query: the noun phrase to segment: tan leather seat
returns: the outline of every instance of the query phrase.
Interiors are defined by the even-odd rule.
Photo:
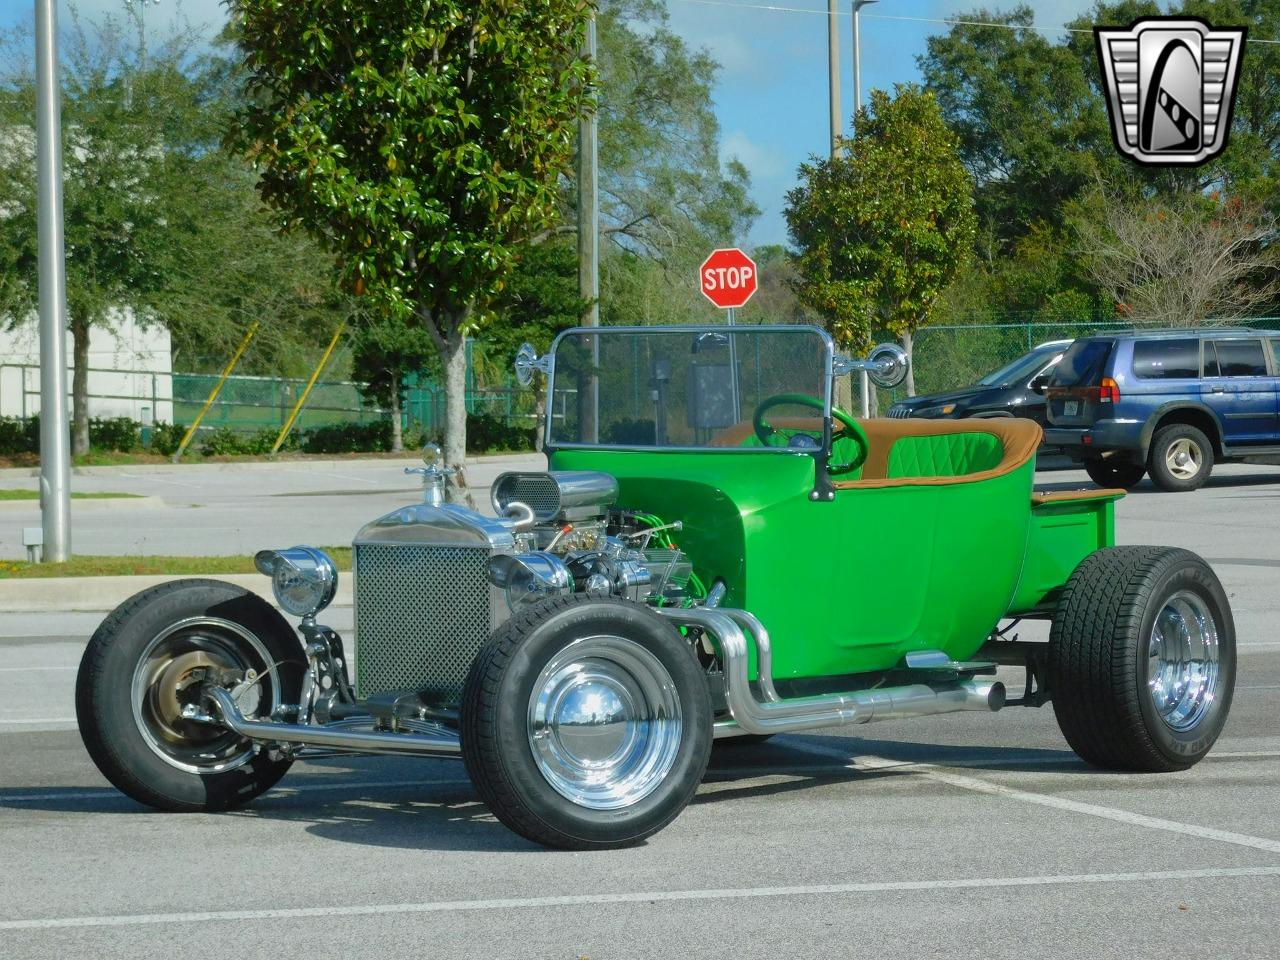
[[[868,436],[869,450],[859,479],[836,481],[833,485],[838,489],[878,488],[902,486],[927,486],[977,482],[1011,473],[1032,459],[1042,438],[1041,428],[1033,421],[1021,418],[972,419],[962,421],[913,419],[871,419],[858,421]],[[902,441],[917,438],[962,438],[966,435],[995,438],[1000,448],[999,459],[971,472],[951,472],[932,475],[891,476],[890,466],[895,445]],[[961,444],[945,445],[964,455],[966,445]],[[961,454],[952,465],[962,466],[966,458]]]

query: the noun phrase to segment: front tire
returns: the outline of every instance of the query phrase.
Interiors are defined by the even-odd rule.
[[[1165,492],[1185,492],[1197,489],[1205,484],[1211,475],[1214,463],[1214,452],[1210,440],[1201,430],[1186,424],[1173,424],[1156,431],[1148,455],[1148,472],[1156,487]]]
[[[1221,732],[1231,705],[1236,666],[1234,624],[1227,599],[1217,576],[1203,559],[1188,551],[1173,548],[1125,546],[1098,550],[1080,563],[1068,581],[1051,626],[1047,681],[1057,721],[1071,748],[1088,763],[1105,769],[1141,772],[1171,771],[1189,768],[1205,756]]]
[[[199,706],[199,687],[212,671],[255,671],[262,679],[242,693],[239,704],[247,715],[267,716],[281,703],[297,703],[305,663],[298,637],[280,614],[261,598],[236,586],[213,580],[186,579],[166,583],[139,593],[116,608],[93,633],[82,659],[76,682],[76,714],[82,740],[94,764],[114,786],[137,801],[162,810],[184,812],[227,810],[243,805],[274,785],[291,766],[288,760],[273,760],[224,728],[183,718],[183,706]]]
[[[1146,473],[1146,465],[1125,460],[1119,460],[1113,457],[1106,459],[1091,459],[1084,461],[1084,468],[1091,480],[1100,487],[1130,489],[1138,484]]]
[[[712,743],[712,713],[706,683],[694,653],[668,620],[646,607],[620,600],[579,596],[551,599],[509,620],[475,658],[465,684],[461,717],[461,744],[465,766],[482,799],[504,824],[527,839],[551,847],[578,850],[617,848],[637,844],[669,824],[690,801],[705,773]]]

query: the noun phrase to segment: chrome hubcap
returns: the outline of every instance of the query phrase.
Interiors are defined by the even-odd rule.
[[[1147,686],[1152,703],[1161,719],[1170,729],[1180,733],[1191,730],[1202,720],[1214,702],[1220,677],[1219,658],[1220,650],[1216,625],[1204,602],[1196,595],[1182,590],[1170,598],[1157,616],[1148,645]]]
[[[655,791],[675,763],[682,737],[682,720],[679,701],[671,676],[655,655],[635,642],[614,635],[578,639],[557,653],[540,673],[534,685],[529,705],[528,732],[531,751],[541,773],[556,791],[579,806],[596,810],[612,810],[632,805]]]
[[[1180,479],[1186,480],[1195,477],[1201,470],[1204,458],[1203,452],[1198,444],[1188,438],[1181,438],[1172,443],[1167,450],[1165,455],[1166,465],[1172,475]]]
[[[257,637],[238,624],[220,618],[200,617],[173,623],[153,639],[135,665],[131,687],[131,699],[135,724],[149,748],[168,764],[189,773],[208,774],[233,769],[246,763],[254,754],[249,743],[223,728],[189,720],[182,713],[188,704],[199,705],[199,691],[206,678],[218,672],[254,670],[265,675],[260,682],[245,689],[237,701],[246,716],[268,715],[280,704],[279,681],[269,655]]]

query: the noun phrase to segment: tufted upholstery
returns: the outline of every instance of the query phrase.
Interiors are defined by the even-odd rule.
[[[888,455],[886,474],[888,478],[953,477],[993,469],[1003,457],[1003,448],[998,438],[991,434],[977,432],[935,436],[903,437],[893,442]]]
[[[1033,458],[1042,435],[1039,425],[1030,420],[1018,418],[954,420],[872,419],[859,421],[870,441],[870,448],[859,479],[835,481],[836,489],[936,485],[981,481],[1013,472]]]

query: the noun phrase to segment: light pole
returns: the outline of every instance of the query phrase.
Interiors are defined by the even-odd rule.
[[[70,558],[70,455],[67,425],[66,362],[66,287],[62,184],[62,144],[60,124],[60,84],[57,49],[56,0],[35,0],[37,85],[38,285],[41,374],[40,461],[43,559],[48,562],[63,562]]]
[[[852,129],[855,136],[857,131],[857,114],[861,106],[860,51],[860,12],[862,8],[877,2],[879,0],[853,0],[852,9],[852,47],[853,91],[854,95]],[[871,399],[869,375],[864,369],[860,374],[860,394],[861,412],[863,417],[870,417]]]
[[[840,100],[840,80],[839,57],[838,20],[837,0],[828,0],[828,33],[830,156],[835,159],[841,156],[840,138],[842,131],[842,122]]]
[[[860,51],[860,12],[863,7],[879,2],[879,0],[853,0],[852,13],[853,72],[854,116],[853,124],[856,132],[856,115],[861,106]]]

